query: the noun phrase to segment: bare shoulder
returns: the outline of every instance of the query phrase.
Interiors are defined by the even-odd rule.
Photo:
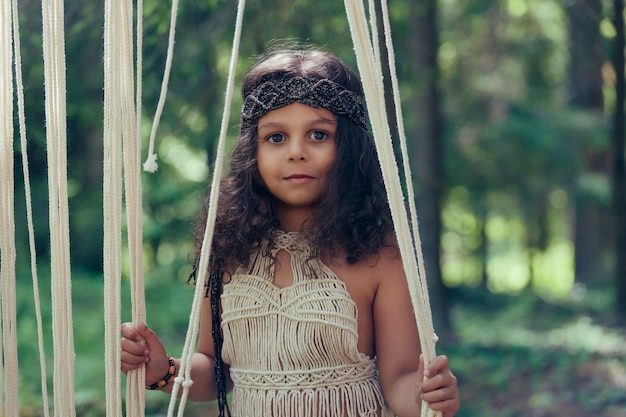
[[[390,281],[397,281],[404,282],[404,272],[402,260],[398,246],[394,235],[390,235],[377,252],[364,257],[355,263],[351,264],[346,261],[344,256],[339,256],[328,261],[324,260],[341,279],[349,284],[353,280],[357,280],[360,286],[368,286],[376,291],[379,284]]]
[[[384,243],[376,254],[371,255],[363,260],[369,270],[371,277],[377,281],[378,285],[385,285],[394,282],[404,283],[405,277],[403,263],[397,243],[395,235],[391,235],[386,238]]]
[[[376,277],[378,283],[377,300],[382,308],[386,307],[388,302],[396,301],[400,300],[405,301],[405,297],[408,292],[408,287],[404,268],[404,264],[394,235],[387,238],[386,244],[382,246],[377,256],[377,262],[372,268],[372,272]]]

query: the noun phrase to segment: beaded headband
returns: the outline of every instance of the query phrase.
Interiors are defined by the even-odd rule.
[[[353,122],[366,128],[366,120],[364,107],[360,96],[355,93],[328,79],[321,79],[301,77],[295,77],[285,81],[268,81],[259,85],[249,94],[245,98],[242,110],[242,128],[248,127],[252,125],[267,112],[278,109],[297,102],[316,108],[324,108],[337,115],[347,116]]]

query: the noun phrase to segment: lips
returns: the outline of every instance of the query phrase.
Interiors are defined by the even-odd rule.
[[[286,177],[285,176],[285,180],[293,184],[302,184],[307,183],[314,179],[314,177],[310,175],[306,174],[299,173],[297,174],[293,174]]]
[[[313,177],[307,174],[293,174],[289,176],[284,179],[308,179],[313,178]]]

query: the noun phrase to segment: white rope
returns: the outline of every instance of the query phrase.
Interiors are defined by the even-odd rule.
[[[374,58],[375,62],[379,67],[381,62],[380,49],[378,39],[379,36],[378,31],[378,26],[376,10],[376,0],[368,0],[368,8],[370,19],[370,29],[371,33],[370,37],[370,41],[373,46]]]
[[[37,258],[36,254],[31,194],[29,164],[27,149],[24,95],[20,47],[19,24],[17,0],[12,0],[13,30],[14,59],[15,75],[15,85],[17,94],[18,114],[23,172],[26,206],[31,274],[33,285],[33,294],[36,320],[42,395],[42,404],[44,417],[49,417],[49,403],[48,399],[46,359],[44,347],[42,319],[39,286],[39,282],[37,270]]]
[[[402,161],[407,187],[407,196],[409,205],[412,235],[414,246],[414,253],[417,258],[418,269],[416,278],[409,282],[410,287],[419,288],[418,292],[412,295],[413,306],[416,311],[416,317],[420,330],[422,348],[429,352],[425,356],[426,360],[433,358],[436,354],[435,347],[438,337],[435,333],[433,322],[422,247],[414,193],[414,187],[410,167],[399,89],[393,44],[391,33],[391,28],[388,10],[387,0],[382,0],[384,34],[388,55],[388,62],[390,66],[390,75],[392,86],[395,114],[400,142]],[[422,411],[422,416],[437,415],[431,409],[423,404]],[[433,335],[431,340],[428,339],[429,335]]]
[[[43,0],[42,5],[46,129],[47,142],[50,234],[51,252],[52,309],[53,321],[54,377],[55,387],[54,394],[55,414],[65,416],[75,416],[74,383],[74,347],[72,319],[69,225],[67,179],[66,94],[64,14],[62,0]]]
[[[123,0],[121,9],[123,26],[121,47],[123,65],[121,66],[122,74],[121,108],[122,124],[122,139],[124,159],[124,185],[126,202],[128,246],[129,245],[131,285],[137,285],[137,278],[143,275],[141,236],[142,234],[142,225],[140,169],[141,163],[139,156],[140,144],[137,137],[135,106],[135,91],[133,59],[133,5],[132,0]],[[137,300],[133,298],[133,315],[136,319],[145,321],[145,309],[136,302],[143,304],[142,300]]]
[[[122,244],[122,188],[125,189],[131,289],[132,317],[134,324],[146,321],[142,250],[141,162],[140,158],[141,140],[140,130],[141,114],[135,109],[141,107],[141,74],[142,2],[137,5],[137,74],[133,68],[133,5],[131,0],[106,0],[105,5],[105,88],[104,123],[104,222],[105,226],[104,255],[105,277],[105,347],[107,383],[107,415],[121,416],[121,385],[119,337],[119,329],[121,322],[121,288],[122,262],[121,258]],[[145,368],[128,373],[126,388],[126,416],[137,417],[145,415]],[[135,76],[138,86],[135,94]]]
[[[189,389],[193,383],[191,379],[191,361],[197,342],[200,320],[202,300],[204,296],[205,284],[208,277],[208,267],[217,209],[217,202],[219,194],[219,186],[225,158],[225,146],[232,104],[232,99],[234,90],[236,67],[238,58],[245,6],[245,0],[238,0],[238,6],[225,95],[225,100],[220,132],[209,198],[210,202],[207,215],[207,224],[204,233],[201,254],[198,267],[199,274],[197,278],[194,296],[187,334],[182,353],[179,375],[175,380],[167,416],[172,417],[174,410],[179,387],[184,386],[178,409],[177,417],[182,417],[187,399]]]
[[[167,93],[170,73],[171,71],[174,47],[175,33],[178,8],[178,0],[173,0],[171,7],[170,28],[169,32],[168,47],[165,70],[162,82],[160,95],[152,126],[151,130],[148,154],[148,156],[144,164],[144,170],[150,172],[154,172],[158,169],[157,156],[154,151],[154,147],[156,134],[164,106]]]
[[[122,226],[122,159],[121,126],[119,112],[121,105],[121,85],[119,72],[121,67],[120,39],[121,13],[118,0],[106,0],[105,5],[104,46],[104,99],[103,144],[104,155],[103,168],[103,199],[104,231],[103,254],[104,282],[105,361],[105,377],[106,411],[108,416],[122,416],[120,363],[119,336],[120,310],[122,262],[121,258],[122,246],[121,240]]]
[[[429,292],[427,286],[427,281],[419,228],[419,224],[417,216],[416,203],[407,147],[407,142],[398,83],[394,49],[391,34],[391,26],[388,11],[387,0],[382,0],[383,20],[385,38],[388,54],[396,120],[400,143],[402,163],[407,184],[407,196],[409,205],[411,224],[415,248],[418,264],[418,283],[420,286],[420,294],[424,299],[422,303],[413,303],[419,308],[423,310],[420,313],[423,322],[427,327],[428,334],[433,334],[433,340],[436,344],[439,338],[435,335],[432,323],[432,314],[430,306]]]
[[[4,388],[0,393],[0,414],[9,417],[19,417],[17,332],[16,325],[16,258],[15,235],[14,182],[13,172],[14,168],[13,129],[13,77],[11,52],[12,48],[11,19],[11,4],[5,1],[0,8],[0,123],[1,127],[0,140],[0,231],[0,276],[1,282],[0,297],[1,315],[0,324],[2,335],[2,342],[0,364],[0,387]]]
[[[127,221],[127,233],[129,252],[130,278],[131,288],[132,319],[135,325],[146,322],[146,310],[144,294],[143,256],[142,200],[141,167],[141,143],[140,126],[136,126],[141,120],[141,115],[136,112],[134,98],[138,100],[141,96],[140,90],[135,94],[133,66],[133,26],[132,13],[133,7],[132,0],[125,0],[127,6],[121,10],[128,12],[123,16],[124,29],[122,47],[124,65],[122,67],[124,88],[122,92],[123,103],[123,133],[124,173]],[[127,380],[127,417],[142,417],[145,413],[145,367],[129,374]],[[137,78],[141,78],[139,67],[136,74]],[[141,20],[139,9],[136,19]],[[141,37],[142,33],[137,33],[138,42]],[[136,54],[141,55],[140,49]]]
[[[419,242],[416,219],[413,223],[413,228],[409,228],[409,222],[406,211],[395,158],[391,141],[391,136],[385,108],[381,65],[375,66],[374,46],[368,41],[366,14],[362,3],[355,0],[345,0],[345,4],[359,69],[363,82],[365,95],[382,171],[403,262],[418,327],[420,331],[420,342],[426,363],[435,358],[435,345],[436,339],[430,314],[425,277],[422,266],[417,265],[415,244]],[[422,407],[422,416],[433,416],[442,414],[433,411],[424,401]],[[389,28],[386,23],[387,40],[389,49]],[[396,107],[398,112],[399,101],[396,100]],[[423,263],[419,255],[421,265]],[[395,67],[393,72],[395,77]]]

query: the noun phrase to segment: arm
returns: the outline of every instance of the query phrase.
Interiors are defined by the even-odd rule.
[[[373,308],[375,331],[375,340],[381,384],[386,401],[394,412],[399,416],[419,416],[422,398],[428,403],[432,409],[443,412],[444,417],[451,417],[456,413],[460,404],[456,379],[448,367],[447,357],[439,356],[428,365],[425,370],[421,358],[421,351],[418,332],[401,259],[390,251],[384,250],[376,268],[380,277]]]
[[[123,337],[121,341],[121,369],[125,373],[146,365],[146,385],[160,380],[168,371],[169,366],[164,347],[154,332],[143,324],[139,324],[136,329],[131,323],[123,323],[122,328]],[[205,298],[202,303],[202,307],[199,340],[197,352],[193,356],[191,362],[191,378],[194,382],[189,391],[189,401],[207,401],[214,400],[217,395],[214,374],[214,350],[211,326],[211,308],[209,299]],[[161,389],[165,392],[171,394],[174,376],[170,379],[170,383]],[[174,359],[176,366],[176,377],[180,369],[180,359]],[[140,345],[143,340],[144,346]],[[227,385],[231,385],[229,380]]]

